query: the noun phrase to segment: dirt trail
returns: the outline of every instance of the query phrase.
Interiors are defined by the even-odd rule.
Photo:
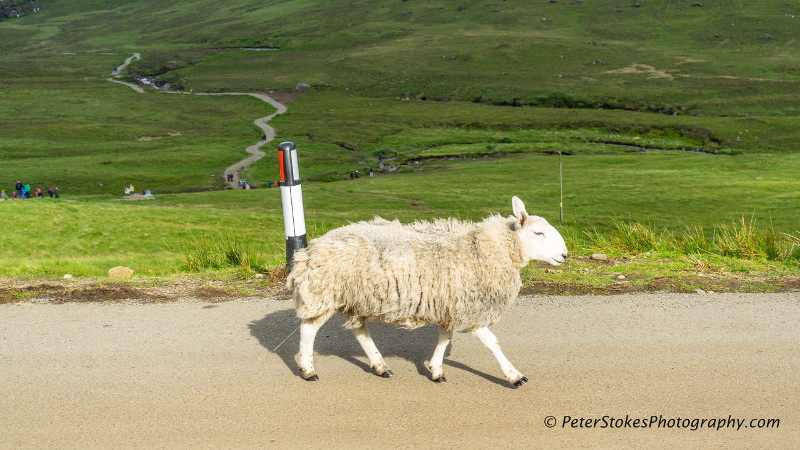
[[[363,353],[341,318],[334,318],[321,329],[316,344],[319,381],[311,383],[299,379],[293,358],[298,346],[297,332],[275,350],[297,325],[291,302],[259,297],[216,304],[192,299],[171,303],[0,304],[0,359],[2,366],[0,448],[83,447],[230,447],[329,448],[333,447],[476,448],[640,447],[645,448],[796,448],[800,443],[800,303],[797,293],[778,294],[641,294],[620,296],[522,297],[493,328],[508,358],[532,381],[516,390],[503,380],[493,356],[471,335],[458,333],[445,360],[446,384],[431,383],[425,364],[435,346],[437,330],[430,327],[409,331],[371,323],[371,333],[396,376],[387,380],[371,374]],[[571,428],[569,420],[615,418],[624,427],[625,417],[664,420],[664,428],[604,428]],[[691,429],[692,419],[730,419],[743,419],[742,428]],[[759,419],[781,419],[778,428],[757,428]]]
[[[230,166],[225,170],[225,174],[230,173],[234,175],[232,182],[226,182],[229,188],[234,188],[238,187],[238,182],[243,179],[243,173],[245,169],[258,160],[266,154],[259,148],[275,139],[275,130],[267,124],[274,117],[287,112],[287,107],[268,96],[263,94],[251,93],[224,93],[218,94],[208,93],[196,94],[197,95],[248,95],[259,99],[275,107],[277,111],[270,115],[254,120],[254,124],[261,128],[266,138],[246,148],[246,152],[252,155]]]
[[[267,103],[276,108],[276,112],[267,116],[255,119],[253,123],[262,130],[266,138],[252,145],[248,146],[245,150],[250,156],[226,168],[224,174],[230,173],[234,175],[233,181],[229,181],[225,178],[226,184],[228,188],[235,188],[239,187],[239,182],[243,180],[243,173],[246,168],[266,155],[259,148],[275,139],[275,130],[267,124],[272,118],[287,111],[287,107],[267,95],[260,93],[202,93],[172,92],[166,91],[169,93],[192,95],[246,95],[254,97]],[[125,60],[124,64],[120,65],[114,73],[113,78],[107,78],[107,81],[118,83],[129,87],[138,93],[145,93],[144,89],[138,85],[121,81],[114,78],[120,78],[122,70],[135,59],[140,59],[140,53],[135,53]]]
[[[131,57],[127,58],[123,64],[116,67],[116,71],[112,72],[112,77],[105,79],[108,81],[124,85],[129,87],[138,93],[143,93],[145,92],[143,88],[135,84],[124,82],[117,79],[121,77],[121,73],[133,60],[137,60],[141,58],[140,53],[134,53]]]

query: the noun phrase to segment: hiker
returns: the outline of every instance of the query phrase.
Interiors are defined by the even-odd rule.
[[[60,197],[59,189],[57,186],[54,190],[54,193],[55,199],[59,199]]]
[[[7,198],[5,190],[1,190],[0,193],[0,201],[4,201]]]
[[[48,191],[48,195],[51,200],[54,196],[54,192],[52,187],[49,187],[47,193]]]
[[[148,188],[145,193],[145,195],[152,195],[150,190]]]
[[[18,194],[21,193],[21,192],[23,188],[23,184],[20,182],[22,181],[17,181],[15,188]]]
[[[262,134],[262,141],[266,141],[267,139],[266,133]]]
[[[27,182],[24,186],[25,195],[23,196],[26,198],[30,198],[30,192],[31,188],[29,184]]]
[[[369,170],[369,177],[374,177],[374,172],[372,167],[370,167]]]
[[[35,196],[38,198],[43,198],[43,193],[41,189],[39,188],[37,188],[35,192]]]

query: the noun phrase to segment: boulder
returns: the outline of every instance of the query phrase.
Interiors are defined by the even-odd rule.
[[[109,277],[132,277],[134,273],[134,270],[130,268],[122,266],[118,266],[113,268],[109,269],[108,274]]]

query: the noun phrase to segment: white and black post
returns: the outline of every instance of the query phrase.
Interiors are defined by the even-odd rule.
[[[307,241],[301,185],[296,147],[293,142],[283,142],[278,145],[279,153],[280,179],[279,185],[280,187],[283,210],[286,240],[286,260],[287,269],[291,271],[293,264],[293,257],[296,250],[307,247]]]

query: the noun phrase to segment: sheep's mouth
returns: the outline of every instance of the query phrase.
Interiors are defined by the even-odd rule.
[[[562,264],[566,261],[566,258],[562,257],[558,257],[560,258],[551,258],[550,261],[548,261],[551,265],[556,266],[558,266]]]

